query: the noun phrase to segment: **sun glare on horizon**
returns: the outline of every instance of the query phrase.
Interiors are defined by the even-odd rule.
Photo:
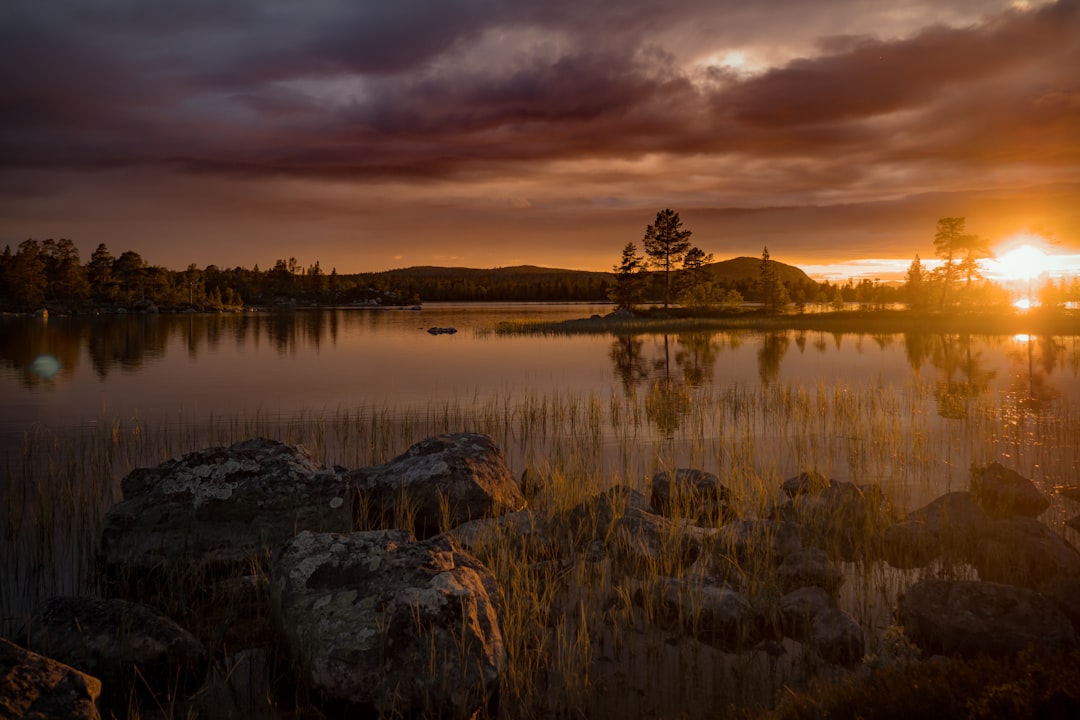
[[[1033,235],[1022,235],[1013,238],[999,246],[995,258],[987,262],[988,274],[999,280],[1010,281],[1031,281],[1049,270],[1051,262],[1050,257],[1041,238]]]

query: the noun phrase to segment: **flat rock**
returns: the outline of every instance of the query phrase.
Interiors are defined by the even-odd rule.
[[[384,464],[358,469],[348,473],[348,479],[358,492],[354,509],[358,527],[367,528],[393,528],[408,529],[422,539],[474,520],[525,509],[526,501],[508,468],[503,454],[490,436],[474,433],[457,433],[430,437],[415,444],[404,453]]]
[[[900,598],[897,615],[907,637],[928,654],[955,654],[968,657],[984,654],[994,656],[1012,655],[1032,646],[1041,652],[1057,652],[1076,647],[1077,637],[1073,626],[1052,600],[1031,589],[1009,585],[978,581],[922,580],[912,585]]]
[[[0,718],[31,718],[35,719],[62,718],[73,720],[99,720],[100,716],[96,703],[101,691],[101,682],[97,679],[57,661],[17,646],[4,638],[0,638]]]
[[[491,573],[445,535],[418,542],[407,530],[388,530],[342,534],[302,532],[283,546],[273,559],[271,588],[276,628],[284,647],[306,685],[325,701],[356,706],[356,711],[387,715],[467,717],[486,706],[497,689],[506,658],[499,622],[498,588]]]

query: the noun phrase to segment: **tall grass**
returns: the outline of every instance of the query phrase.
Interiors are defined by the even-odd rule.
[[[515,473],[526,471],[542,490],[536,521],[548,520],[618,483],[646,491],[653,472],[692,465],[716,473],[735,495],[738,516],[762,515],[778,495],[782,479],[812,468],[831,478],[881,486],[895,514],[917,507],[942,493],[967,487],[970,467],[998,460],[1033,478],[1042,488],[1076,483],[1080,466],[1080,410],[1063,397],[1034,412],[1004,396],[972,399],[962,419],[939,418],[931,389],[916,378],[904,387],[815,383],[690,388],[677,401],[644,388],[628,393],[508,392],[490,399],[475,398],[416,406],[360,405],[284,417],[264,413],[213,418],[199,424],[178,416],[161,420],[107,419],[77,431],[32,430],[18,450],[3,456],[0,480],[0,634],[10,637],[42,599],[61,594],[96,594],[94,552],[104,512],[120,498],[119,480],[133,468],[152,465],[196,449],[262,436],[307,446],[324,464],[357,467],[384,462],[424,437],[445,432],[484,432],[494,437]],[[778,658],[760,652],[731,655],[665,628],[663,608],[651,599],[648,584],[627,583],[610,561],[596,562],[585,549],[563,546],[555,553],[495,536],[476,551],[497,577],[504,594],[503,630],[511,660],[502,680],[503,703],[512,703],[513,715],[546,714],[614,717],[665,711],[681,694],[698,693],[699,708],[744,708],[758,701],[767,705],[792,678],[828,671],[808,654],[793,652]],[[841,602],[865,628],[872,644],[887,626],[896,595],[913,577],[876,563],[846,563]],[[673,555],[662,550],[644,575],[658,578],[673,573]],[[693,628],[698,600],[691,591],[673,624]],[[744,566],[761,598],[775,594],[775,580]],[[1056,502],[1047,518],[1061,532],[1065,511]],[[612,691],[637,686],[637,695]]]

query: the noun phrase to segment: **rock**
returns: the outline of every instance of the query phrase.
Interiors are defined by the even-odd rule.
[[[959,559],[966,558],[975,544],[988,527],[991,520],[969,492],[951,492],[937,498],[927,505],[908,514],[905,520],[887,527],[884,536],[884,558],[894,567],[906,569],[925,566],[942,554]]]
[[[679,632],[687,633],[699,640],[729,651],[748,650],[764,639],[765,617],[754,608],[744,595],[722,583],[714,583],[706,579],[683,579],[659,577],[652,587],[651,593],[660,617]],[[635,599],[639,605],[646,605],[644,593],[638,592]]]
[[[275,675],[272,650],[266,647],[244,649],[214,662],[207,683],[197,696],[200,719],[208,720],[232,720],[236,718],[247,720],[279,720],[282,716],[278,714],[274,706],[275,696]]]
[[[651,484],[651,503],[661,515],[671,518],[686,518],[704,526],[714,526],[720,524],[728,513],[731,500],[731,491],[723,485],[715,474],[692,468],[679,468],[672,472],[658,472],[653,476]]]
[[[1074,574],[1058,574],[1038,585],[1037,590],[1055,602],[1060,610],[1069,618],[1080,637],[1080,575]]]
[[[554,532],[571,538],[574,546],[580,549],[591,547],[601,542],[607,556],[612,557],[627,573],[648,575],[667,574],[685,569],[700,556],[707,530],[688,524],[681,524],[657,514],[640,493],[624,486],[615,486],[580,503],[569,511],[554,518],[551,523]]]
[[[1066,520],[1065,523],[1067,526],[1080,533],[1080,515],[1078,515],[1073,517]]]
[[[554,557],[554,546],[542,520],[529,510],[524,510],[519,512],[505,514],[497,517],[480,519],[468,522],[451,529],[447,534],[460,546],[471,552],[497,544],[507,548],[515,553],[536,560]]]
[[[848,666],[858,663],[865,654],[865,637],[861,626],[848,614],[838,608],[829,608],[821,611],[812,619],[809,644],[828,662]]]
[[[595,539],[604,539],[609,535],[616,520],[624,516],[656,515],[656,511],[647,501],[642,494],[626,486],[617,485],[583,501],[567,512],[559,515],[552,522],[559,532],[564,532],[571,535],[575,544],[579,546]]]
[[[748,520],[737,520],[723,525],[715,536],[716,540],[711,549],[714,552],[734,558],[741,564],[750,567],[778,567],[784,559],[802,548],[798,526],[793,523],[775,520]]]
[[[981,470],[973,469],[972,473],[971,492],[990,517],[1001,519],[1017,515],[1029,517],[1037,517],[1049,507],[1049,501],[1029,479],[1025,478],[1015,471],[995,462]]]
[[[1080,575],[1080,553],[1061,536],[1039,521],[1029,517],[1015,517],[990,523],[973,550],[971,560],[982,580],[1026,586],[1034,588],[1058,576]]]
[[[511,474],[501,451],[487,434],[458,433],[435,436],[418,442],[401,455],[382,465],[358,469],[348,473],[348,478],[358,492],[354,509],[358,526],[370,528],[399,528],[411,530],[420,538],[429,537],[472,520],[523,510],[526,502]]]
[[[822,588],[831,593],[835,593],[843,582],[844,578],[842,571],[829,557],[825,551],[818,548],[803,548],[787,555],[775,572],[782,593],[788,593],[801,587],[814,586]]]
[[[914,584],[900,597],[897,614],[906,636],[928,654],[956,654],[968,657],[984,654],[995,656],[1008,656],[1034,645],[1039,652],[1055,652],[1075,647],[1077,643],[1076,633],[1071,623],[1050,599],[1031,589],[996,583],[977,581],[923,580]]]
[[[781,597],[779,605],[782,633],[786,636],[798,641],[806,641],[810,638],[814,619],[824,611],[835,607],[833,596],[823,588],[815,586],[806,586],[790,592]]]
[[[273,560],[271,585],[276,628],[287,653],[300,672],[303,682],[326,701],[354,705],[361,710],[389,716],[440,715],[466,717],[486,706],[497,689],[506,657],[498,620],[498,588],[493,577],[478,561],[443,535],[418,543],[408,531],[388,530],[339,534],[302,532],[282,547]]]
[[[208,605],[236,612],[237,618],[262,614],[262,599],[257,605],[209,595],[219,580],[258,574],[264,567],[271,550],[302,530],[348,531],[352,529],[351,488],[339,470],[327,470],[300,447],[259,438],[222,447],[201,450],[148,469],[135,470],[122,481],[124,500],[113,507],[104,519],[99,548],[99,565],[106,575],[108,595],[154,604],[192,630]]]
[[[54,718],[99,720],[100,716],[96,704],[101,688],[100,680],[54,660],[24,649],[0,637],[0,717],[5,719],[26,718],[43,719]]]
[[[789,498],[795,498],[804,494],[818,494],[823,490],[831,485],[831,481],[816,470],[801,471],[797,476],[786,479],[782,485],[782,489]]]
[[[804,543],[810,541],[821,544],[831,553],[840,555],[843,559],[851,561],[858,559],[867,549],[867,540],[881,524],[884,496],[878,486],[862,486],[840,481],[833,481],[816,493],[811,490],[801,491],[795,495],[788,515],[802,526]],[[807,485],[812,486],[814,482],[808,481]]]
[[[26,623],[18,634],[29,649],[55,659],[100,679],[103,684],[102,707],[121,715],[127,709],[132,691],[147,700],[164,703],[178,692],[193,692],[204,680],[207,664],[207,653],[202,643],[172,620],[154,608],[118,599],[107,600],[85,597],[56,597],[47,601]]]
[[[1080,485],[1061,485],[1053,487],[1055,492],[1070,501],[1080,503]]]

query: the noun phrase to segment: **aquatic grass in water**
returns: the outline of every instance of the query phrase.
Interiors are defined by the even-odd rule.
[[[0,481],[0,571],[0,634],[10,637],[42,599],[61,594],[99,594],[93,557],[104,513],[120,498],[119,481],[127,472],[202,448],[262,436],[304,445],[325,464],[357,467],[385,462],[422,438],[439,433],[471,431],[492,434],[516,475],[526,471],[544,499],[533,507],[539,520],[548,520],[612,485],[627,484],[645,493],[653,472],[691,466],[714,472],[734,493],[737,517],[762,516],[779,496],[779,482],[801,470],[815,469],[827,477],[881,487],[893,517],[951,490],[967,489],[971,467],[997,460],[1032,478],[1045,492],[1055,485],[1076,484],[1080,475],[1080,411],[1063,397],[1036,408],[1008,396],[971,398],[962,417],[942,419],[936,411],[932,386],[914,380],[907,386],[782,383],[694,387],[674,401],[648,388],[584,393],[523,391],[415,406],[360,405],[283,417],[268,413],[213,418],[201,424],[179,415],[164,422],[111,418],[72,433],[39,428],[27,434],[19,451],[3,456]],[[833,671],[806,653],[792,652],[778,659],[759,653],[729,655],[665,628],[664,611],[647,590],[650,582],[675,573],[681,538],[664,536],[661,551],[629,582],[607,561],[596,562],[570,547],[536,549],[497,535],[476,552],[498,578],[504,601],[503,630],[510,660],[501,682],[503,703],[538,716],[553,713],[614,717],[682,706],[695,711],[773,703],[780,688],[810,675]],[[878,637],[888,628],[897,593],[923,572],[970,577],[972,569],[940,563],[924,570],[900,572],[881,563],[846,562],[840,603],[863,625],[875,653]],[[775,577],[743,563],[753,602],[766,603],[776,594]],[[699,625],[700,599],[691,588],[670,623],[690,630]],[[1044,520],[1061,532],[1066,512],[1057,498]],[[871,526],[862,529],[871,544],[884,528]],[[638,686],[639,696],[611,690]]]

